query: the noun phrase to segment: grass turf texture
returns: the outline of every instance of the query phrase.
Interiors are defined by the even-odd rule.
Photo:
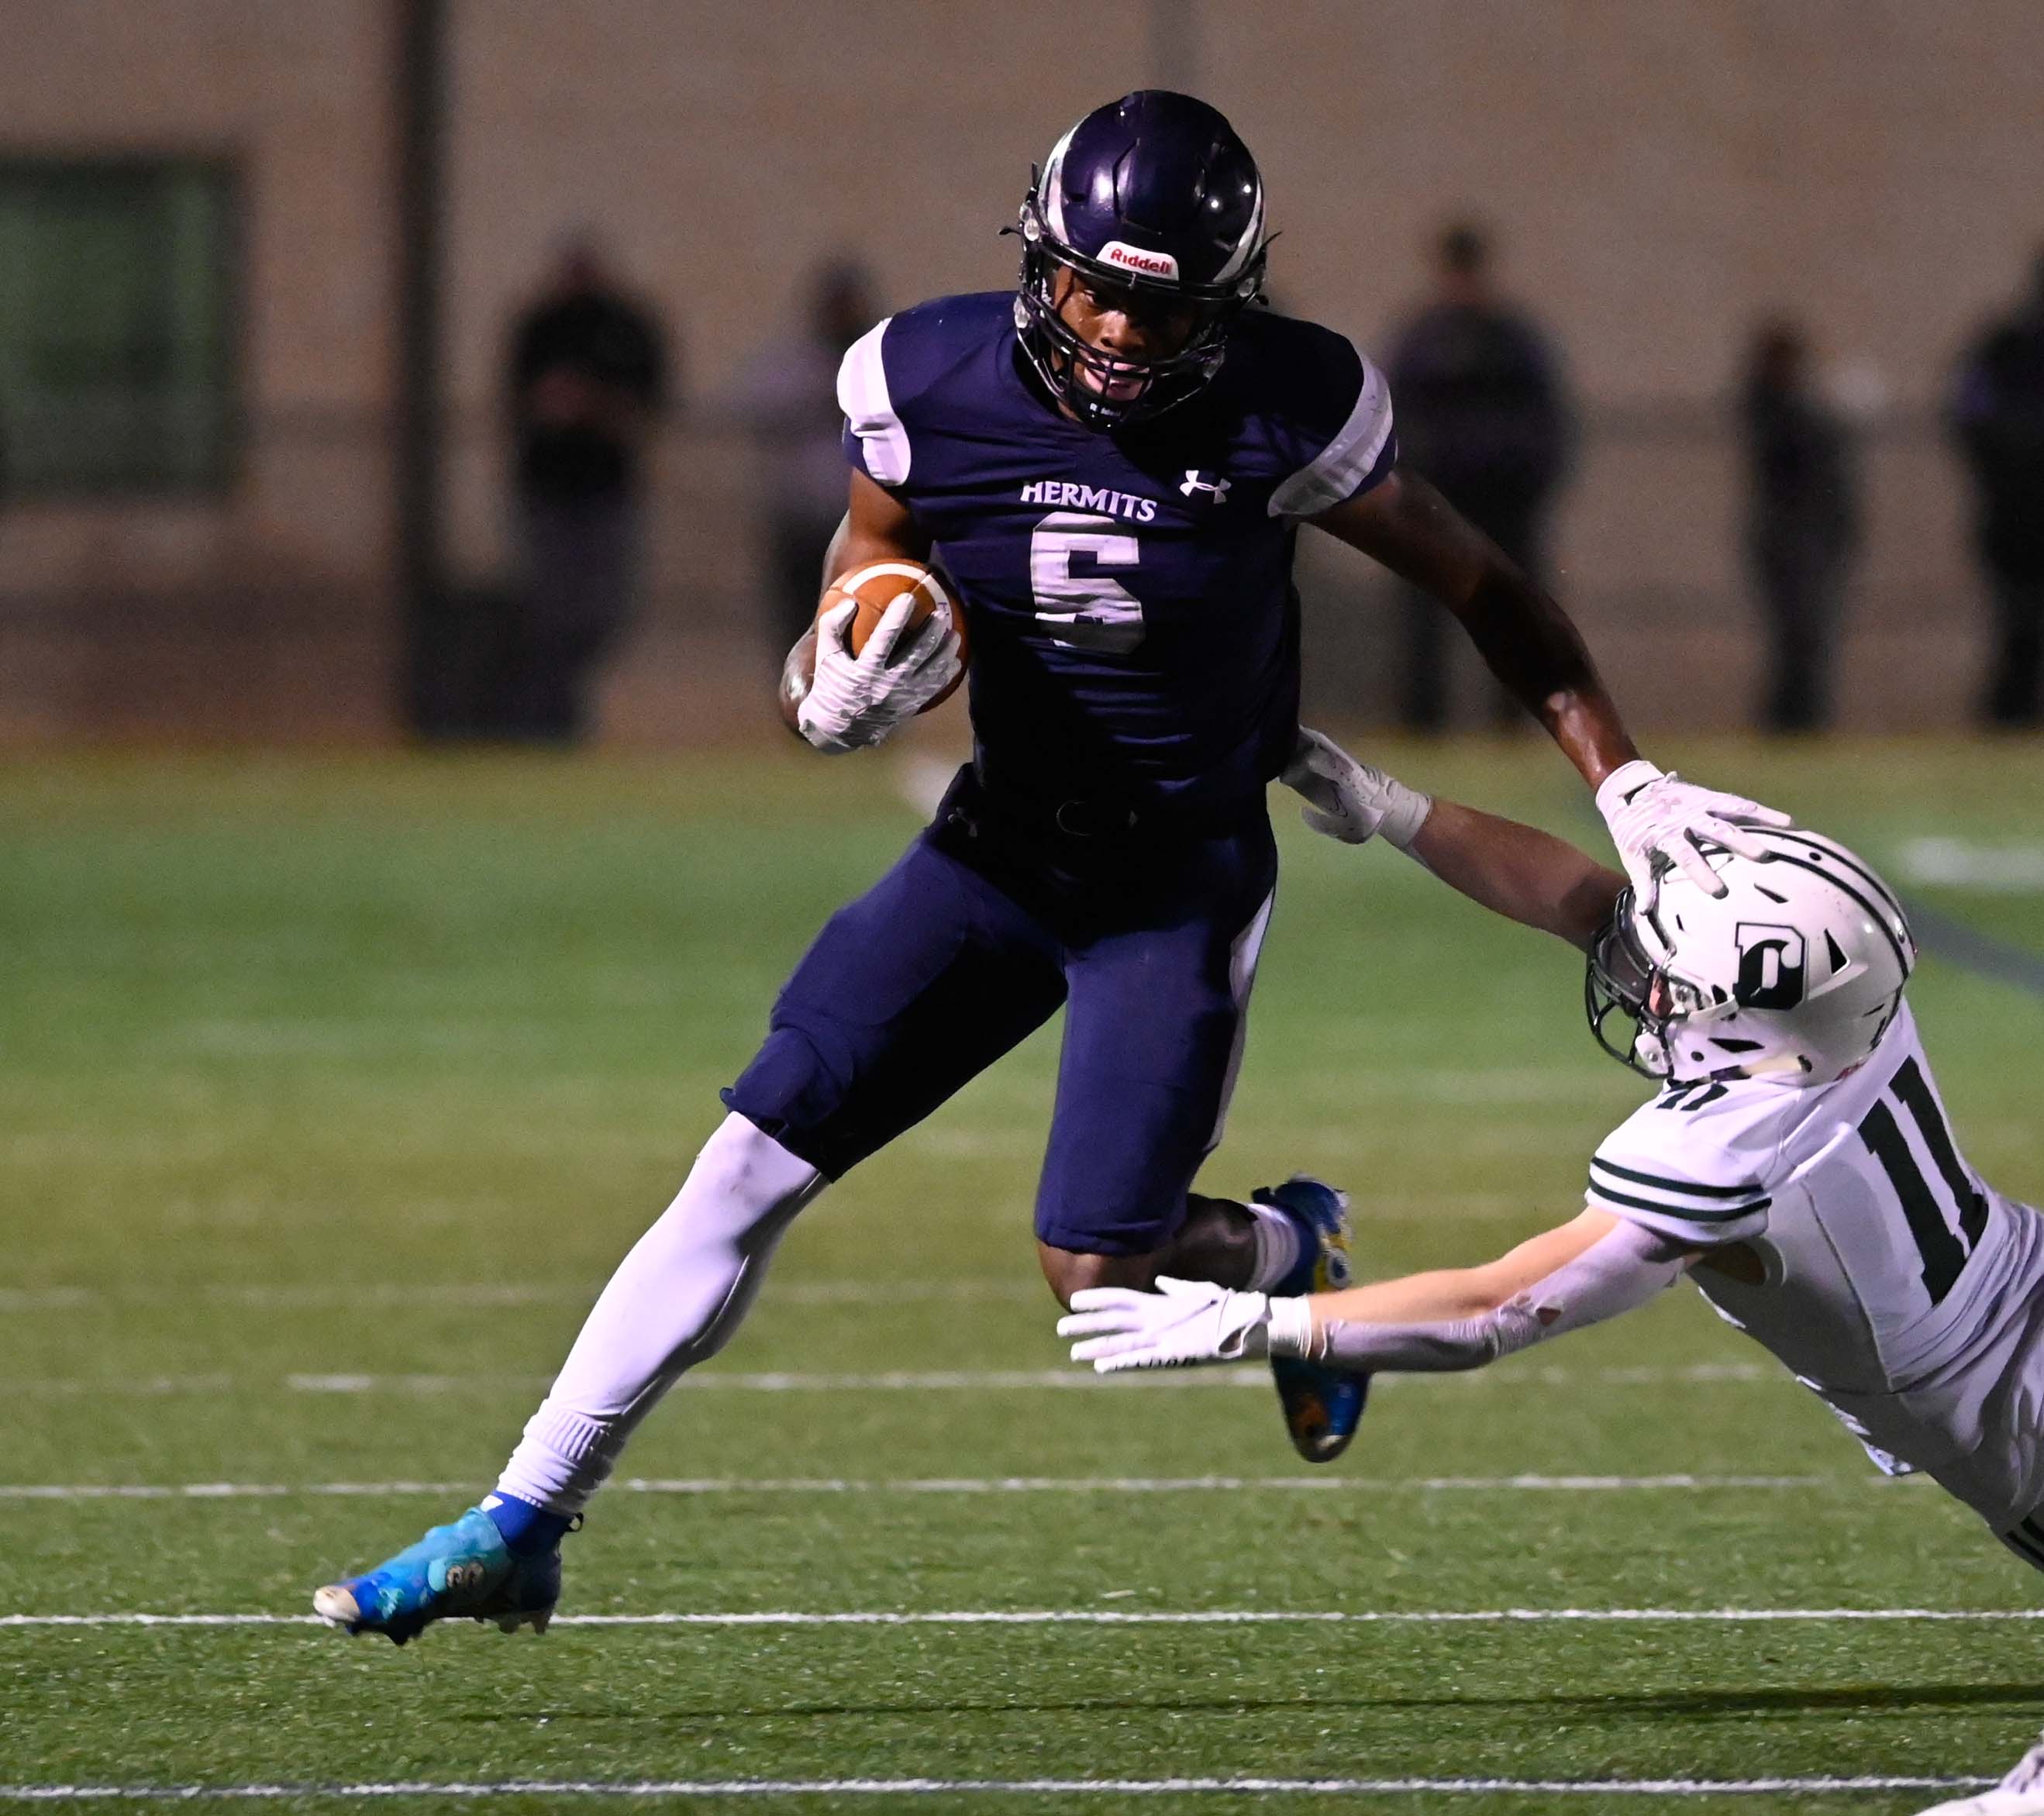
[[[484,1488],[610,1265],[672,1192],[787,967],[832,905],[878,873],[915,825],[876,761],[828,764],[778,753],[684,766],[494,760],[90,762],[17,769],[0,780],[0,1472],[12,1484],[455,1483]],[[1299,1477],[1266,1386],[1035,1384],[1061,1364],[1028,1231],[1056,1048],[1054,1027],[825,1197],[795,1229],[755,1317],[703,1380],[791,1373],[813,1384],[686,1388],[644,1430],[626,1465],[639,1476],[871,1484],[608,1495],[570,1548],[565,1611],[2031,1607],[2039,1584],[1933,1490],[1876,1479],[1828,1416],[1685,1292],[1621,1323],[1466,1380],[1387,1383],[1335,1486],[1004,1491],[904,1488],[923,1479]],[[538,1641],[443,1628],[403,1653],[304,1628],[0,1628],[0,1780],[14,1785],[885,1778],[1702,1778],[1998,1773],[2044,1713],[2043,1625],[1771,1624],[565,1628]],[[1638,1094],[1581,1029],[1578,966],[1562,949],[1484,917],[1395,856],[1308,840],[1280,801],[1286,867],[1230,1133],[1206,1183],[1233,1193],[1305,1167],[1351,1187],[1366,1273],[1481,1258],[1577,1204],[1587,1153]],[[312,1585],[381,1557],[460,1503],[444,1495],[0,1502],[0,1613],[301,1612]],[[2011,744],[1685,751],[1686,769],[1788,807],[1881,862],[1922,836],[2044,846],[2044,748]],[[2035,1077],[2044,1004],[1930,958],[1914,994],[1967,1154],[2008,1191],[2044,1199]],[[1384,754],[1412,780],[1590,839],[1598,829],[1558,758],[1535,743]],[[1423,1479],[1682,1473],[1815,1479],[1746,1488],[1421,1488]],[[2038,897],[1940,889],[1926,899],[2001,939],[2044,952]],[[1915,1809],[1931,1792],[1679,1799],[1679,1808]],[[1451,1800],[1470,1810],[1640,1809],[1657,1799],[1512,1795]],[[1114,1799],[986,1795],[919,1797],[918,1809],[1110,1808]],[[816,1377],[1014,1370],[1015,1387],[843,1385]],[[1327,1797],[1147,1797],[1136,1807],[1327,1807]],[[697,1808],[889,1808],[897,1798],[697,1799]]]

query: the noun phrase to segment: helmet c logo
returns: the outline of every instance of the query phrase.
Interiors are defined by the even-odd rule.
[[[1789,1010],[1796,1007],[1804,1000],[1806,948],[1803,934],[1792,927],[1741,922],[1735,928],[1740,966],[1733,996],[1741,1007],[1771,1010]]]

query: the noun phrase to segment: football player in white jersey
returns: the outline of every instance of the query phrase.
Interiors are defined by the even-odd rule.
[[[2044,1570],[2044,1215],[1988,1187],[1958,1152],[1904,992],[1916,953],[1900,904],[1870,867],[1835,843],[1798,828],[1754,828],[1759,857],[1711,853],[1721,894],[1673,870],[1656,874],[1643,902],[1619,876],[1550,835],[1412,791],[1308,731],[1285,779],[1308,800],[1308,824],[1350,843],[1381,834],[1445,881],[1496,912],[1569,940],[1589,953],[1585,1006],[1599,1042],[1661,1087],[1600,1144],[1591,1160],[1584,1210],[1494,1261],[1289,1300],[1164,1277],[1153,1292],[1105,1287],[1077,1292],[1058,1330],[1100,1373],[1293,1355],[1361,1373],[1462,1371],[1639,1307],[1687,1274],[1723,1318],[1768,1348],[1829,1406],[1888,1472],[1930,1474],[2031,1566]],[[1992,1789],[1924,1816],[2044,1816],[2044,1744]]]
[[[1957,1149],[1904,992],[1915,954],[1904,912],[1881,878],[1838,844],[1799,828],[1754,829],[1758,858],[1712,852],[1721,896],[1671,870],[1642,902],[1619,876],[1548,834],[1415,793],[1308,732],[1286,780],[1309,800],[1308,824],[1353,843],[1381,832],[1441,878],[1499,912],[1569,939],[1588,951],[1587,1008],[1600,1042],[1660,1087],[1596,1150],[1582,1211],[1493,1261],[1290,1300],[1167,1279],[1155,1292],[1100,1288],[1077,1295],[1058,1330],[1101,1373],[1296,1354],[1358,1372],[1464,1370],[1639,1306],[1687,1274],[1725,1319],[1769,1350],[1830,1406],[1885,1470],[1930,1474],[2031,1565],[2044,1569],[2044,1216],[1986,1185]]]

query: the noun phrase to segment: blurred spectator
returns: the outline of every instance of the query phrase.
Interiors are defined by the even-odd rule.
[[[1781,317],[1762,324],[1752,340],[1742,400],[1742,427],[1749,476],[1747,553],[1767,628],[1766,684],[1759,712],[1763,728],[1784,733],[1819,729],[1831,716],[1831,671],[1845,579],[1859,536],[1858,486],[1850,434],[1841,417],[1823,400],[1812,381],[1808,345],[1797,324]]]
[[[1569,463],[1573,425],[1555,355],[1535,322],[1496,294],[1492,285],[1489,243],[1478,227],[1459,223],[1445,230],[1438,243],[1434,298],[1396,336],[1388,366],[1402,456],[1538,582],[1545,585],[1545,541],[1549,501]],[[1417,731],[1441,731],[1449,720],[1450,646],[1462,643],[1437,604],[1408,588],[1404,601],[1405,664],[1400,704],[1402,723]],[[1501,721],[1517,724],[1520,712],[1501,688],[1493,687],[1493,712]]]
[[[1977,495],[1977,543],[1997,610],[1998,635],[1984,692],[1984,716],[2003,726],[2034,726],[2040,712],[2040,671],[2044,670],[2044,251],[2039,251],[2029,295],[2013,312],[1985,327],[1961,365],[1954,408],[1954,425],[1973,470]]]
[[[747,362],[730,403],[761,452],[760,494],[766,505],[764,564],[770,589],[770,632],[775,661],[807,630],[815,615],[827,548],[847,507],[847,472],[842,447],[843,417],[836,399],[836,370],[847,348],[878,319],[869,274],[856,263],[833,260],[811,275],[801,331],[759,348]]]
[[[589,688],[597,658],[617,636],[633,606],[642,548],[641,487],[644,448],[655,417],[668,399],[672,383],[663,330],[646,310],[624,295],[593,243],[582,237],[567,242],[540,296],[515,324],[508,376],[516,453],[514,502],[523,570],[504,729],[512,735],[564,742],[580,735],[587,724]]]

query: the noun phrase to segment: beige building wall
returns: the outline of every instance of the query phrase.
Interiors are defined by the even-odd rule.
[[[1499,228],[1509,282],[1563,342],[1593,430],[1559,525],[1562,589],[1640,718],[1708,723],[1743,712],[1753,643],[1738,559],[1739,475],[1720,409],[1751,321],[1783,305],[1806,313],[1834,367],[1873,413],[1868,545],[1846,662],[1850,716],[1865,724],[1949,723],[1961,711],[1981,639],[1960,486],[1934,424],[1951,359],[1973,322],[2011,293],[2044,227],[2044,32],[2032,0],[1453,0],[1397,9],[1310,0],[1158,0],[1190,25],[1183,49],[1263,160],[1281,228],[1272,271],[1285,302],[1379,345],[1419,285],[1420,243],[1445,213],[1473,209]],[[1155,77],[1150,0],[451,0],[447,374],[453,404],[451,540],[460,570],[482,575],[508,563],[496,394],[505,328],[564,228],[596,229],[679,333],[690,392],[713,394],[749,347],[787,325],[806,268],[846,250],[871,263],[890,301],[1012,281],[1013,246],[999,240],[1032,161],[1087,106]],[[384,0],[0,0],[0,146],[229,148],[249,178],[247,394],[257,424],[245,482],[220,505],[0,509],[6,590],[179,586],[218,577],[344,585],[354,664],[335,716],[373,728],[388,631],[386,442],[391,319],[390,5]],[[701,410],[660,451],[650,615],[611,686],[610,724],[634,738],[716,736],[757,723],[752,525],[763,486],[740,442]],[[1381,705],[1385,622],[1343,570],[1313,558],[1314,635],[1341,702]],[[59,726],[80,694],[62,663],[87,661],[52,639],[40,688],[0,676],[0,728]],[[275,636],[252,643],[254,693],[340,658]]]
[[[2005,295],[2044,225],[2044,15],[2024,0],[1450,0],[1397,8],[1334,0],[1180,0],[1206,95],[1230,114],[1263,163],[1281,240],[1272,271],[1296,307],[1369,338],[1410,298],[1420,243],[1447,212],[1473,209],[1500,225],[1523,290],[1566,329],[1578,374],[1593,397],[1609,401],[1714,396],[1729,374],[1742,327],[1758,309],[1789,301],[1832,325],[1836,349],[1885,370],[1905,399],[1928,400],[1965,324]],[[1011,219],[1029,167],[1078,112],[1152,76],[1148,0],[863,0],[856,6],[804,0],[453,0],[457,384],[472,397],[489,390],[496,319],[565,224],[606,226],[686,325],[705,370],[728,365],[773,318],[820,249],[855,248],[886,275],[899,299],[1008,282],[1015,259],[994,232]]]
[[[240,354],[249,433],[242,481],[222,498],[0,502],[0,735],[20,739],[85,731],[292,736],[358,731],[383,722],[390,656],[388,462],[373,425],[387,404],[390,353],[389,48],[385,7],[348,0],[0,0],[0,155],[201,154],[236,160],[245,197]]]

